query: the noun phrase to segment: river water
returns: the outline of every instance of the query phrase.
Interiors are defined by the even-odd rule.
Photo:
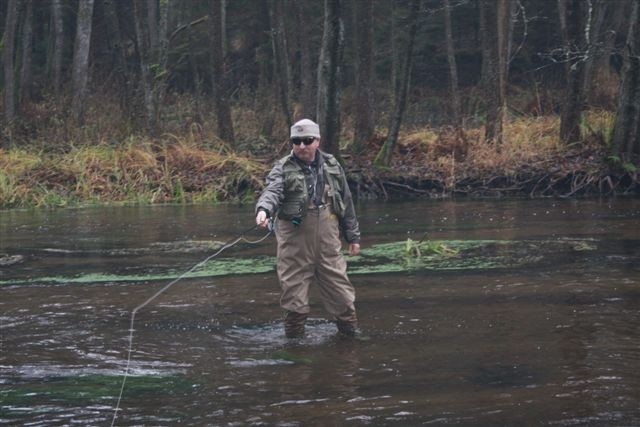
[[[136,313],[130,367],[115,425],[206,425],[344,426],[372,425],[640,425],[640,199],[604,200],[484,200],[365,203],[357,206],[363,234],[363,255],[349,264],[356,289],[362,337],[354,340],[338,338],[315,293],[306,337],[297,343],[284,340],[274,268],[275,241],[271,236],[256,244],[241,242],[175,284]],[[165,206],[0,212],[0,255],[17,256],[15,265],[0,267],[0,425],[111,425],[127,362],[131,311],[253,223],[252,206]],[[431,262],[426,254],[391,259],[390,249],[408,241],[441,241],[452,254]],[[258,241],[265,233],[253,229],[246,237]],[[457,250],[470,242],[480,242],[474,251]]]

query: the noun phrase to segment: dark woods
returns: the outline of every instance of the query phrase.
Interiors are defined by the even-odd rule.
[[[132,133],[154,138],[187,132],[208,132],[232,150],[256,154],[272,151],[283,143],[289,123],[306,116],[321,122],[324,148],[338,155],[357,155],[375,150],[372,160],[380,167],[389,166],[396,155],[400,128],[443,127],[464,140],[464,130],[482,126],[484,143],[498,147],[503,143],[505,119],[512,117],[560,116],[559,141],[569,145],[586,139],[583,115],[587,111],[612,111],[616,119],[604,139],[610,150],[611,161],[632,169],[640,152],[640,77],[638,28],[640,0],[302,0],[7,0],[0,2],[2,34],[2,148],[46,140],[49,145],[77,142],[123,141]]]

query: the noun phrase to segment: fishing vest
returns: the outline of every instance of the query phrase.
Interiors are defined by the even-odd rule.
[[[305,178],[305,174],[302,166],[294,159],[292,153],[282,159],[284,180],[283,185],[283,201],[280,207],[278,217],[282,219],[291,221],[303,219],[306,215],[310,200]],[[330,200],[334,211],[338,217],[342,218],[345,211],[345,206],[342,198],[343,188],[343,183],[341,169],[339,164],[333,155],[322,153],[318,154],[323,157],[322,168],[318,173],[323,173],[325,184],[325,191],[324,198],[326,204]]]

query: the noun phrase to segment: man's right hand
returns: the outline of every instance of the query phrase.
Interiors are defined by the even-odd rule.
[[[263,228],[267,228],[268,224],[268,220],[267,213],[263,210],[259,210],[256,216],[256,224],[259,226]]]

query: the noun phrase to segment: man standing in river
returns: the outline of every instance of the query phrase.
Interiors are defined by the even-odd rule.
[[[320,138],[319,125],[310,120],[304,118],[291,127],[290,140],[292,147],[291,153],[278,161],[265,179],[267,184],[256,205],[256,224],[267,228],[270,218],[278,219],[276,225],[277,251],[277,271],[282,291],[280,303],[285,312],[284,324],[286,337],[297,338],[304,336],[305,323],[310,311],[309,300],[309,286],[315,277],[324,307],[335,319],[339,333],[348,336],[354,336],[357,328],[357,318],[354,304],[356,292],[346,273],[346,261],[341,252],[340,231],[349,245],[349,254],[353,256],[360,252],[360,232],[352,198],[343,169],[333,156],[319,150]]]

